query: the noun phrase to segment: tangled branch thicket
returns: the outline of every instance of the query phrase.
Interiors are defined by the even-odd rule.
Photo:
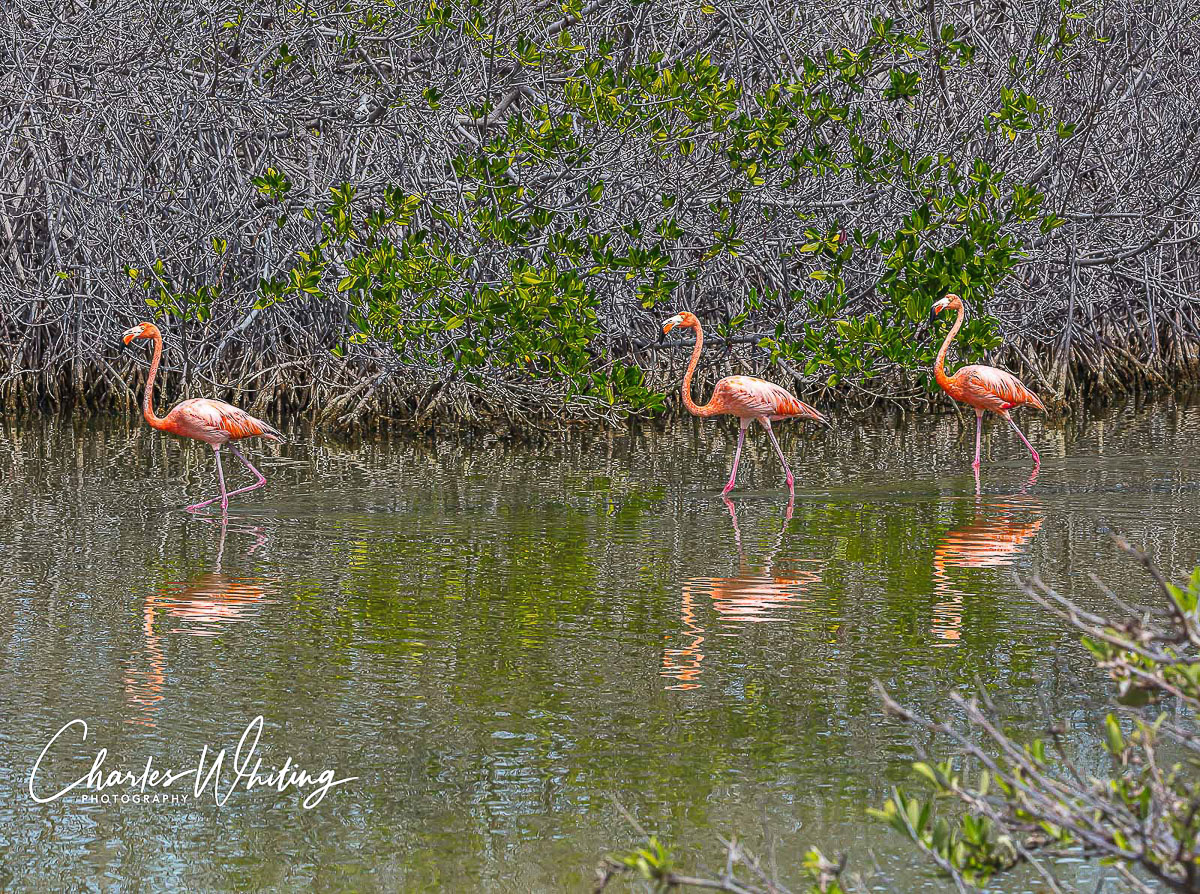
[[[717,331],[710,373],[767,368],[808,394],[818,387],[852,399],[926,401],[933,340],[924,319],[932,299],[954,289],[978,312],[963,336],[964,354],[1009,365],[1052,399],[1193,377],[1198,369],[1200,254],[1200,19],[1188,0],[864,3],[711,0],[519,2],[508,0],[319,0],[305,3],[9,0],[0,11],[0,338],[0,406],[106,402],[127,397],[137,366],[115,346],[121,329],[148,316],[166,323],[171,388],[221,390],[251,407],[351,423],[369,413],[514,421],[555,412],[604,418],[658,407],[683,354],[657,334],[664,312],[691,308]]]

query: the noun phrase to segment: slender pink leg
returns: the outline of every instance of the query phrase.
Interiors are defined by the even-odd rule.
[[[794,498],[794,477],[788,465],[785,457],[771,426],[769,419],[762,418],[760,421],[766,429],[774,447],[781,461],[781,463],[786,474],[786,480],[789,488],[789,492]]]
[[[228,495],[224,479],[219,445],[212,445],[218,473],[218,476],[221,488],[221,494],[217,497],[195,504],[186,507],[186,511],[191,512],[195,512],[212,504],[219,501],[221,502],[223,512],[227,510],[228,504]]]
[[[256,489],[265,485],[267,479],[245,457],[233,444],[228,444],[229,448],[234,454],[252,473],[257,479],[255,483],[232,491],[227,491],[224,478],[219,445],[213,445],[214,452],[222,492],[220,496],[187,507],[187,511],[193,512],[206,507],[220,500],[223,511],[227,511],[229,497]]]
[[[1040,466],[1040,458],[1037,452],[1028,440],[1020,430],[1013,419],[1009,415],[1008,421],[1011,426],[1031,452],[1034,462],[1035,467]]]
[[[729,480],[723,489],[722,494],[727,495],[735,486],[737,471],[744,440],[749,421],[741,421],[738,439],[732,469]]]
[[[232,444],[228,444],[229,448],[234,454],[249,470],[257,479],[255,483],[230,492],[227,496],[232,496],[254,490],[263,486],[266,484],[266,479],[257,468],[253,466],[239,450]]]
[[[975,412],[977,417],[976,446],[975,456],[973,464],[973,468],[977,471],[980,467],[981,459],[981,440],[983,411],[976,408]]]

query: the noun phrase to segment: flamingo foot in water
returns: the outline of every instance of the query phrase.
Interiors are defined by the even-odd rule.
[[[208,500],[185,507],[185,511],[193,514],[215,503],[220,502],[223,514],[227,512],[228,506],[229,493],[224,493]]]

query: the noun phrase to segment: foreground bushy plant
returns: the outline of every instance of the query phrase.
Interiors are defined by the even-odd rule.
[[[1097,775],[1080,769],[1065,748],[1057,725],[1044,737],[1021,743],[1005,733],[985,695],[971,700],[954,693],[950,699],[966,723],[955,724],[924,717],[881,692],[887,709],[907,723],[936,734],[954,746],[956,758],[916,762],[915,771],[934,789],[931,797],[912,796],[899,789],[875,815],[911,840],[960,886],[986,884],[994,875],[1028,863],[1056,891],[1053,858],[1069,853],[1113,865],[1136,890],[1200,891],[1200,736],[1194,716],[1200,705],[1200,567],[1183,586],[1167,582],[1143,554],[1118,537],[1117,543],[1145,567],[1157,590],[1156,603],[1133,606],[1112,594],[1114,618],[1087,611],[1036,578],[1021,585],[1028,596],[1082,633],[1084,646],[1115,683],[1118,709],[1106,716],[1102,737],[1112,761],[1110,773]],[[951,819],[938,815],[938,801],[957,801],[965,811]]]

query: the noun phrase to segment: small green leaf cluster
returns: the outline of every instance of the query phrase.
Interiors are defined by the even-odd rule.
[[[665,890],[671,883],[671,876],[674,864],[673,856],[659,841],[656,836],[650,836],[645,845],[616,858],[616,861],[642,879],[652,883],[658,888]]]
[[[934,797],[922,799],[895,788],[890,800],[880,809],[868,808],[868,814],[886,823],[932,856],[940,864],[951,867],[968,884],[983,886],[996,874],[1011,868],[1020,861],[1011,837],[998,833],[990,817],[965,814],[953,821],[936,814]],[[939,794],[951,794],[960,783],[947,762],[935,765],[919,762],[913,765],[915,771],[929,780]],[[978,789],[981,798],[987,795],[989,776],[985,773]]]
[[[619,874],[629,874],[646,883],[655,891],[671,891],[691,888],[746,892],[782,890],[774,881],[768,881],[764,889],[757,884],[767,879],[764,868],[736,844],[729,844],[725,871],[716,879],[678,871],[676,857],[652,834],[642,846],[606,859],[601,868],[601,880],[595,890],[604,890],[610,881]],[[806,894],[845,894],[839,879],[845,865],[832,863],[815,847],[806,852],[801,863],[803,877],[807,879]],[[745,864],[754,882],[738,878],[739,864]]]
[[[1117,699],[1123,706],[1142,707],[1170,695],[1183,694],[1200,702],[1200,656],[1172,648],[1168,662],[1152,651],[1128,647],[1128,633],[1119,629],[1113,629],[1106,632],[1083,636],[1082,642],[1099,666],[1107,671],[1117,685]],[[1174,624],[1183,642],[1191,634],[1200,630],[1200,566],[1183,586],[1164,581],[1163,590],[1171,605]]]
[[[146,293],[145,304],[150,308],[155,319],[172,324],[205,323],[210,319],[214,303],[220,299],[222,287],[218,284],[202,284],[190,287],[171,279],[162,260],[155,259],[147,276],[142,276],[143,271],[126,266],[126,272],[132,283]],[[216,255],[222,254],[225,249],[223,240],[214,239],[213,245]]]

